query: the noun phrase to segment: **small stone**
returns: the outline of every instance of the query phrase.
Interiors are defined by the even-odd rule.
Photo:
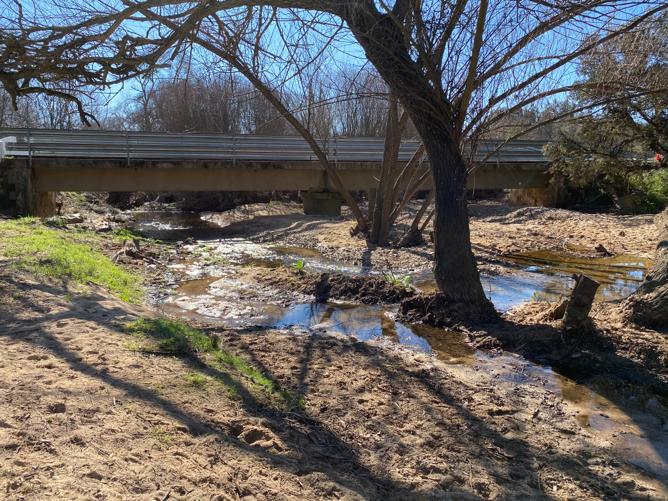
[[[447,489],[453,484],[456,482],[456,478],[453,475],[447,474],[443,476],[444,477],[440,480],[440,484],[443,489]]]
[[[59,402],[57,403],[53,403],[48,405],[47,408],[48,412],[53,414],[66,412],[66,406],[64,402]]]
[[[62,220],[64,224],[75,224],[82,223],[84,220],[80,213],[72,213],[74,214],[69,214],[62,216],[61,217],[61,221]]]
[[[99,481],[103,479],[103,477],[101,474],[94,470],[91,471],[85,474],[86,477],[94,479]]]
[[[655,413],[664,413],[668,410],[661,404],[657,398],[653,397],[648,400],[645,404],[646,410]]]

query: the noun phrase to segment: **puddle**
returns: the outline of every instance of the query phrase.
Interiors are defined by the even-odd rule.
[[[609,257],[603,257],[585,258],[561,254],[551,251],[536,251],[506,257],[510,261],[525,267],[524,271],[549,275],[560,278],[569,277],[577,272],[586,274],[601,284],[597,294],[597,300],[611,300],[623,298],[635,291],[644,278],[645,272],[652,265],[650,260],[627,255],[620,255]]]
[[[185,240],[189,238],[198,239],[213,239],[221,237],[223,233],[221,227],[200,217],[200,213],[183,211],[136,211],[130,213],[134,220],[128,225],[131,230],[147,238],[171,242]]]
[[[524,302],[532,300],[556,301],[569,295],[575,284],[572,275],[576,273],[584,273],[601,283],[596,296],[596,301],[611,301],[625,298],[636,290],[644,278],[645,272],[651,266],[651,261],[631,256],[618,256],[606,258],[578,258],[547,251],[541,251],[515,255],[505,258],[518,268],[511,274],[489,275],[481,273],[481,281],[488,297],[499,311],[507,311]],[[430,292],[437,290],[430,272],[415,277],[415,285],[421,289]]]
[[[243,299],[243,285],[230,276],[226,278],[206,278],[187,282],[178,289],[172,304],[184,315],[203,316],[226,327],[300,328],[352,336],[360,340],[402,344],[419,352],[431,354],[454,367],[485,374],[499,383],[513,386],[532,385],[545,388],[559,395],[575,414],[574,418],[581,430],[612,446],[626,460],[643,471],[658,478],[668,478],[668,415],[664,417],[647,411],[647,403],[633,397],[623,397],[613,388],[606,388],[600,384],[584,385],[557,374],[548,367],[535,364],[513,354],[494,355],[474,350],[466,341],[462,334],[422,325],[407,325],[394,320],[394,311],[385,306],[354,305],[343,303],[314,304],[305,302],[281,306],[265,301],[248,301]],[[616,403],[603,395],[611,395]]]
[[[668,480],[668,414],[655,397],[649,398],[641,398],[636,395],[626,396],[620,395],[617,389],[598,382],[593,382],[588,385],[582,385],[562,376],[555,375],[554,380],[563,399],[571,404],[576,410],[576,421],[583,430],[595,433],[596,437],[608,441],[626,461],[648,474]]]

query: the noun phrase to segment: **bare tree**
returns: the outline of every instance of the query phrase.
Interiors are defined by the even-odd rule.
[[[99,1],[54,3],[48,14],[52,19],[56,10],[62,17],[47,27],[33,10],[23,13],[12,0],[1,0],[4,10],[0,80],[13,96],[38,92],[59,93],[58,83],[65,80],[88,85],[102,85],[123,81],[151,71],[181,49],[196,46],[230,63],[270,100],[300,134],[304,128],[277,99],[271,97],[275,75],[288,82],[328,47],[356,42],[405,109],[423,142],[432,172],[435,194],[435,278],[445,297],[479,311],[492,311],[483,290],[471,246],[465,192],[468,171],[473,168],[473,149],[466,146],[506,115],[554,96],[577,90],[581,84],[573,79],[572,65],[579,57],[668,10],[665,1],[637,1],[587,0],[571,2],[537,0],[500,2],[456,0],[437,2],[412,2],[405,0],[383,3],[361,0],[228,0],[204,2],[143,0],[122,0],[122,5]],[[346,194],[334,169],[316,142],[304,134],[337,187]],[[359,222],[364,218],[352,199],[347,198]],[[623,82],[609,81],[607,86],[623,86]],[[286,76],[286,68],[297,70]]]

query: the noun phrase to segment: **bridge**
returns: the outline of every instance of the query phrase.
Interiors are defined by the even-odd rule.
[[[335,187],[305,140],[297,136],[275,137],[248,135],[229,136],[195,133],[174,134],[93,130],[62,131],[37,129],[0,129],[0,160],[3,166],[0,181],[27,212],[41,214],[50,212],[51,194],[60,191],[89,191],[112,192],[137,191],[302,191],[308,194],[333,192]],[[548,162],[542,153],[544,142],[524,140],[502,144],[498,141],[484,141],[479,144],[475,158],[481,163],[469,180],[469,187],[480,189],[521,188],[545,188],[549,186]],[[352,191],[372,190],[376,187],[384,146],[384,139],[335,137],[318,142],[347,188]],[[418,146],[418,141],[403,141],[398,158],[402,164],[410,159]]]

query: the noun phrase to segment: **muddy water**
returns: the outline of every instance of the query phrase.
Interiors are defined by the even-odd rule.
[[[283,297],[274,290],[253,286],[252,295],[237,270],[246,265],[270,267],[300,263],[315,271],[335,271],[352,274],[364,272],[360,268],[342,264],[324,257],[317,250],[256,243],[242,238],[226,238],[223,229],[192,214],[164,213],[160,215],[142,214],[137,218],[134,229],[150,237],[169,241],[193,238],[197,241],[184,246],[194,257],[193,261],[174,265],[175,271],[190,279],[183,282],[172,292],[162,306],[166,312],[183,317],[197,319],[232,328],[268,327],[325,332],[353,336],[363,341],[403,345],[434,356],[467,374],[484,372],[502,385],[540,385],[560,395],[583,433],[591,434],[599,441],[613,447],[626,459],[640,469],[658,478],[668,478],[668,417],[657,417],[661,412],[648,412],[648,407],[661,408],[651,402],[605,398],[606,391],[593,382],[583,385],[554,373],[550,368],[537,365],[509,353],[495,356],[473,350],[461,334],[419,325],[406,325],[395,320],[396,309],[386,306],[353,305],[344,303],[312,304],[309,298],[294,294]],[[573,285],[572,273],[586,273],[602,283],[597,300],[614,300],[631,293],[643,278],[648,262],[627,256],[589,259],[571,258],[547,252],[539,252],[508,257],[515,270],[509,275],[482,275],[485,290],[498,309],[506,310],[533,298],[552,299],[567,295]],[[424,289],[435,287],[428,273],[412,275],[414,284]]]

